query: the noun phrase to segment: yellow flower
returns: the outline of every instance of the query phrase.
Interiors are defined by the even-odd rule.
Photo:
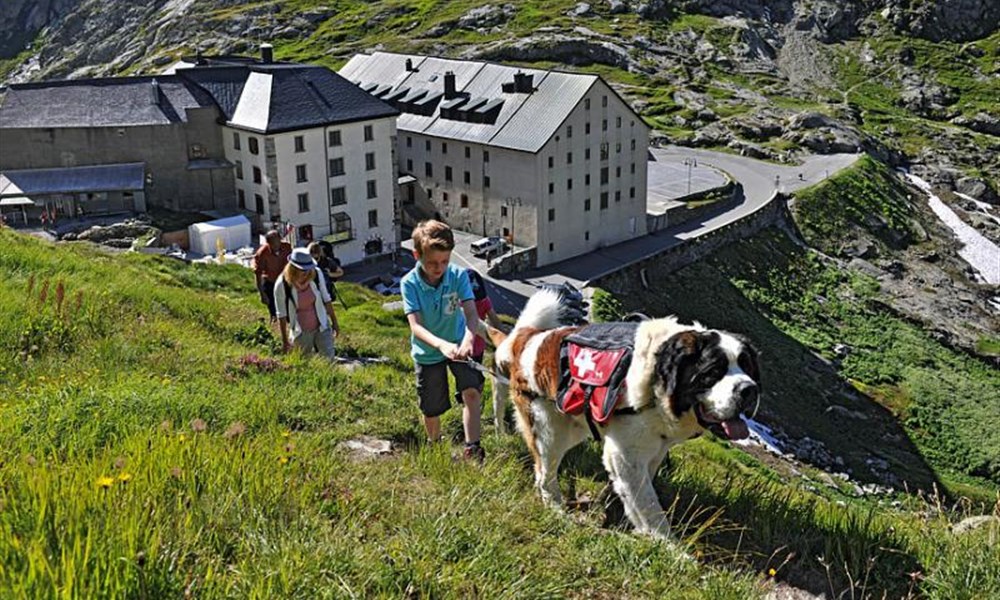
[[[118,475],[117,479],[123,483],[126,483],[131,480],[132,476],[132,475],[126,472],[122,472]]]
[[[106,489],[112,486],[114,482],[114,478],[107,476],[102,476],[97,479],[96,484],[99,488]]]
[[[773,578],[774,577],[775,577],[777,572],[776,571],[774,568],[770,568],[768,571],[768,576]]]
[[[178,439],[181,443],[185,442],[187,438],[186,435],[187,434],[181,433],[178,434]]]
[[[281,456],[280,458],[279,456],[279,463],[283,465],[288,463],[289,461],[289,457],[285,456]]]
[[[290,437],[291,433],[290,431],[286,430],[281,432],[281,436],[285,438],[286,438]]]

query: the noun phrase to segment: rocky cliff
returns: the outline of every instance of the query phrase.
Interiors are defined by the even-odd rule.
[[[659,140],[687,145],[717,147],[772,160],[793,161],[800,152],[825,153],[864,150],[891,162],[912,164],[925,178],[991,203],[998,200],[1000,164],[1000,32],[1000,2],[993,0],[605,0],[593,3],[558,0],[540,6],[527,2],[367,2],[352,0],[327,5],[317,1],[259,3],[246,0],[10,0],[0,18],[0,79],[8,82],[158,71],[184,54],[252,52],[261,41],[274,43],[279,58],[336,65],[353,52],[382,49],[502,61],[558,63],[597,69],[626,95],[656,129]]]
[[[77,9],[82,0],[5,0],[3,9],[0,13],[0,59],[9,59],[15,57],[23,51],[29,48],[43,28],[57,26],[61,19]]]

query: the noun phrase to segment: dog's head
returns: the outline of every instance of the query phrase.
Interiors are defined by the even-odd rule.
[[[702,331],[691,330],[673,334],[656,351],[656,376],[655,391],[666,409],[678,418],[691,409],[701,426],[726,439],[741,439],[748,436],[748,428],[741,415],[756,411],[760,395],[760,378],[756,350],[745,340],[730,333],[708,330]]]

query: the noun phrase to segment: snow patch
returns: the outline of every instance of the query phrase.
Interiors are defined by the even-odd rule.
[[[960,197],[973,203],[979,210],[979,211],[999,224],[1000,224],[1000,218],[990,212],[994,207],[990,204],[976,199],[968,195],[958,192],[954,192],[956,196]]]
[[[963,222],[953,210],[949,207],[936,195],[932,193],[930,184],[914,175],[905,172],[905,177],[914,185],[927,193],[929,206],[945,225],[949,227],[963,245],[958,254],[976,270],[983,280],[991,284],[1000,284],[1000,248],[969,225]]]
[[[742,440],[735,440],[731,442],[737,445],[744,446],[755,445],[762,446],[770,452],[779,456],[784,454],[783,445],[773,434],[773,430],[765,425],[746,416],[745,420],[749,430],[749,437]]]

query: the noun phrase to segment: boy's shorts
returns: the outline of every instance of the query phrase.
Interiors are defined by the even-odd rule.
[[[484,375],[463,362],[445,361],[427,365],[415,363],[416,382],[420,409],[425,417],[436,417],[447,411],[450,407],[447,371],[450,369],[456,381],[456,389],[460,392],[470,388],[482,392],[484,381]]]

